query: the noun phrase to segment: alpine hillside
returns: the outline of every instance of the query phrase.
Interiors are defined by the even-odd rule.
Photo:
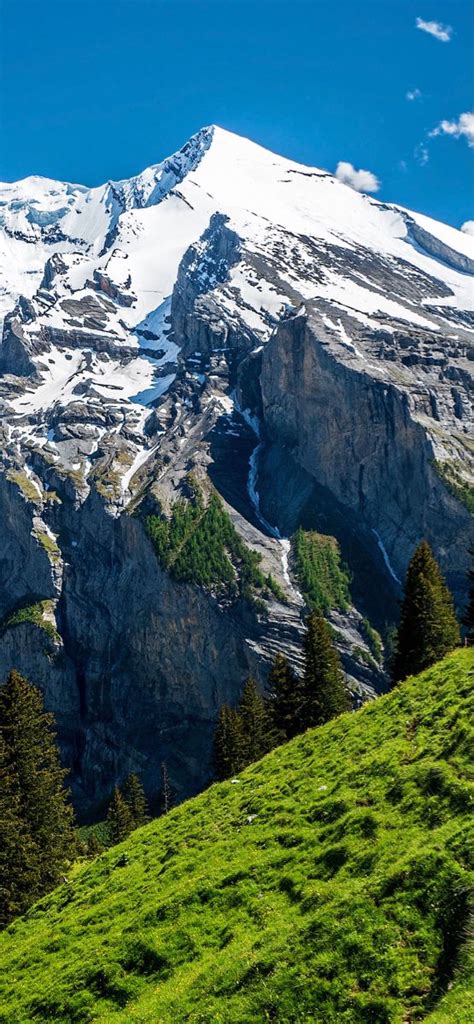
[[[218,709],[224,702],[235,703],[249,671],[263,684],[273,655],[283,650],[299,670],[304,616],[309,605],[319,602],[332,624],[355,704],[387,687],[380,641],[398,615],[399,585],[414,547],[423,536],[430,542],[460,608],[464,601],[469,546],[474,546],[474,449],[472,368],[474,357],[474,238],[424,216],[359,194],[324,171],[297,164],[213,125],[198,132],[174,155],[133,178],[90,188],[34,177],[0,187],[0,245],[2,336],[0,351],[0,517],[0,683],[14,667],[43,689],[48,709],[55,713],[65,765],[70,768],[76,805],[85,816],[99,812],[115,782],[136,770],[152,793],[164,762],[180,797],[197,791],[209,777],[210,742]],[[324,592],[314,593],[312,569],[324,566]]]
[[[473,963],[468,941],[473,886],[472,855],[472,774],[471,770],[474,654],[464,649],[397,687],[388,695],[284,745],[230,781],[218,784],[135,833],[91,863],[76,866],[70,877],[0,935],[0,1021],[4,1024],[158,1024],[209,1024],[277,1021],[281,1024],[465,1024],[472,1022]]]

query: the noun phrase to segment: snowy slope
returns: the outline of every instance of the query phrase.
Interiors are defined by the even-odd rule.
[[[45,449],[56,462],[82,467],[85,480],[92,471],[91,456],[105,439],[109,446],[117,436],[132,444],[133,465],[143,466],[156,439],[143,432],[151,408],[175,383],[181,346],[187,358],[184,302],[211,305],[216,351],[223,347],[222,338],[241,336],[252,351],[267,341],[280,317],[307,304],[318,314],[321,329],[342,359],[362,364],[369,373],[395,380],[393,367],[379,359],[375,345],[364,341],[364,336],[396,338],[408,330],[417,332],[425,367],[428,354],[465,362],[474,326],[474,239],[431,219],[357,193],[322,170],[304,167],[213,125],[192,137],[179,153],[127,181],[110,182],[94,190],[35,177],[0,186],[0,267],[2,278],[1,309],[6,316],[2,346],[3,400],[10,441]],[[424,383],[418,356],[412,365],[405,360],[401,382],[412,388]],[[130,486],[132,475],[126,459],[115,471]],[[177,285],[180,265],[188,274],[184,299]]]
[[[23,277],[39,275],[46,255],[56,251],[86,250],[96,266],[101,266],[107,255],[99,256],[109,234],[115,231],[115,245],[123,245],[132,256],[138,291],[161,295],[169,294],[176,277],[177,263],[189,245],[200,237],[214,211],[227,213],[236,229],[257,242],[265,233],[265,220],[289,232],[327,241],[367,246],[385,255],[397,256],[430,273],[433,260],[410,247],[405,213],[442,243],[474,260],[474,241],[470,236],[423,216],[394,206],[389,207],[349,188],[326,173],[277,156],[247,140],[213,126],[198,133],[179,154],[128,181],[112,182],[94,189],[33,177],[11,184],[0,184],[0,220],[5,294],[15,301],[20,293],[30,295],[34,288],[23,287]],[[143,308],[153,304],[142,296]],[[459,282],[448,275],[448,280],[459,287]]]

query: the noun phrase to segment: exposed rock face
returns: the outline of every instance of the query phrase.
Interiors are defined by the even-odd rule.
[[[57,719],[61,745],[81,815],[100,814],[114,784],[132,769],[142,774],[149,793],[156,793],[163,760],[180,796],[196,791],[209,777],[210,740],[219,704],[236,701],[249,671],[264,685],[271,658],[283,650],[299,671],[305,610],[289,538],[298,526],[336,536],[352,574],[352,607],[329,612],[351,691],[358,701],[386,687],[386,676],[369,651],[365,617],[382,630],[396,619],[401,580],[415,543],[427,535],[462,605],[468,546],[474,544],[470,507],[474,480],[472,239],[429,219],[358,195],[323,172],[304,168],[214,127],[199,132],[178,154],[127,182],[111,182],[94,190],[36,179],[0,187],[0,263],[5,281],[1,304],[5,319],[0,355],[0,447],[0,683],[14,666],[40,685]],[[149,512],[169,515],[178,496],[189,496],[189,473],[208,496],[215,487],[241,540],[259,556],[261,572],[279,585],[259,600],[225,599],[216,590],[178,581],[161,567],[144,525]],[[11,623],[12,614],[33,606],[35,621]]]
[[[433,546],[455,592],[462,592],[469,561],[468,548],[474,539],[473,520],[466,508],[449,493],[434,468],[435,451],[428,432],[417,418],[417,397],[405,388],[338,360],[316,314],[288,320],[278,328],[263,352],[261,379],[264,427],[270,444],[269,459],[275,446],[283,450],[283,480],[288,474],[287,462],[289,457],[346,508],[348,516],[354,513],[382,540],[394,575],[402,579],[413,549],[423,535]],[[293,510],[282,488],[273,486],[265,507],[284,531],[291,531],[302,507]],[[444,389],[440,381],[437,390],[437,410],[443,404],[443,417],[432,415],[436,423],[454,430],[453,413],[453,400],[444,403]]]
[[[9,484],[1,489],[3,523],[15,522],[15,548],[23,557],[16,563],[8,552],[2,552],[2,576],[10,565],[12,589],[3,593],[2,618],[12,610],[13,595],[17,606],[47,595],[57,599],[55,614],[62,641],[55,644],[43,630],[30,623],[6,629],[0,637],[2,676],[13,665],[42,687],[48,707],[55,713],[66,762],[72,769],[74,794],[80,811],[107,799],[112,779],[132,770],[140,771],[151,793],[158,789],[161,761],[165,761],[180,795],[199,789],[205,776],[214,720],[221,703],[234,700],[243,680],[250,671],[263,681],[265,674],[261,652],[267,628],[244,602],[228,610],[196,586],[175,583],[160,567],[142,522],[126,514],[116,517],[108,515],[100,498],[93,492],[79,510],[66,499],[47,514],[65,562],[58,596],[42,564],[49,565],[45,550],[31,536],[32,504],[17,494],[14,513],[8,501],[15,488]],[[291,639],[291,615],[286,615],[288,622],[286,643]]]

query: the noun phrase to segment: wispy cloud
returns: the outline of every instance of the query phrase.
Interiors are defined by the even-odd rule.
[[[425,166],[429,161],[429,152],[427,146],[423,143],[418,144],[414,151],[414,156],[417,163],[421,166]]]
[[[335,178],[359,192],[377,192],[380,187],[380,183],[378,179],[372,172],[362,169],[357,170],[350,162],[340,161],[337,166]]]
[[[429,133],[430,137],[434,137],[443,135],[447,135],[458,139],[465,136],[469,147],[474,147],[474,112],[465,112],[460,115],[457,121],[443,120]]]
[[[474,236],[474,220],[469,220],[471,221],[466,221],[461,227],[461,231],[469,235]]]
[[[431,35],[440,41],[445,42],[450,42],[452,35],[452,27],[448,25],[444,25],[436,21],[426,21],[419,17],[416,20],[416,27],[421,30]]]
[[[416,89],[406,91],[405,98],[409,101],[414,101],[418,100],[422,98],[422,91],[418,88],[414,88]]]

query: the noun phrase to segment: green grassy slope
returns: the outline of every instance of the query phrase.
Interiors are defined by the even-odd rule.
[[[464,650],[353,715],[349,714],[278,749],[242,773],[238,781],[219,784],[138,832],[74,876],[0,936],[0,1020],[5,1024],[43,1021],[112,1024],[303,1022],[321,1024],[408,1024],[424,1018],[434,1024],[468,1024],[472,1000],[466,954],[458,950],[465,938],[473,871],[469,869],[473,796],[469,783],[474,651]]]

